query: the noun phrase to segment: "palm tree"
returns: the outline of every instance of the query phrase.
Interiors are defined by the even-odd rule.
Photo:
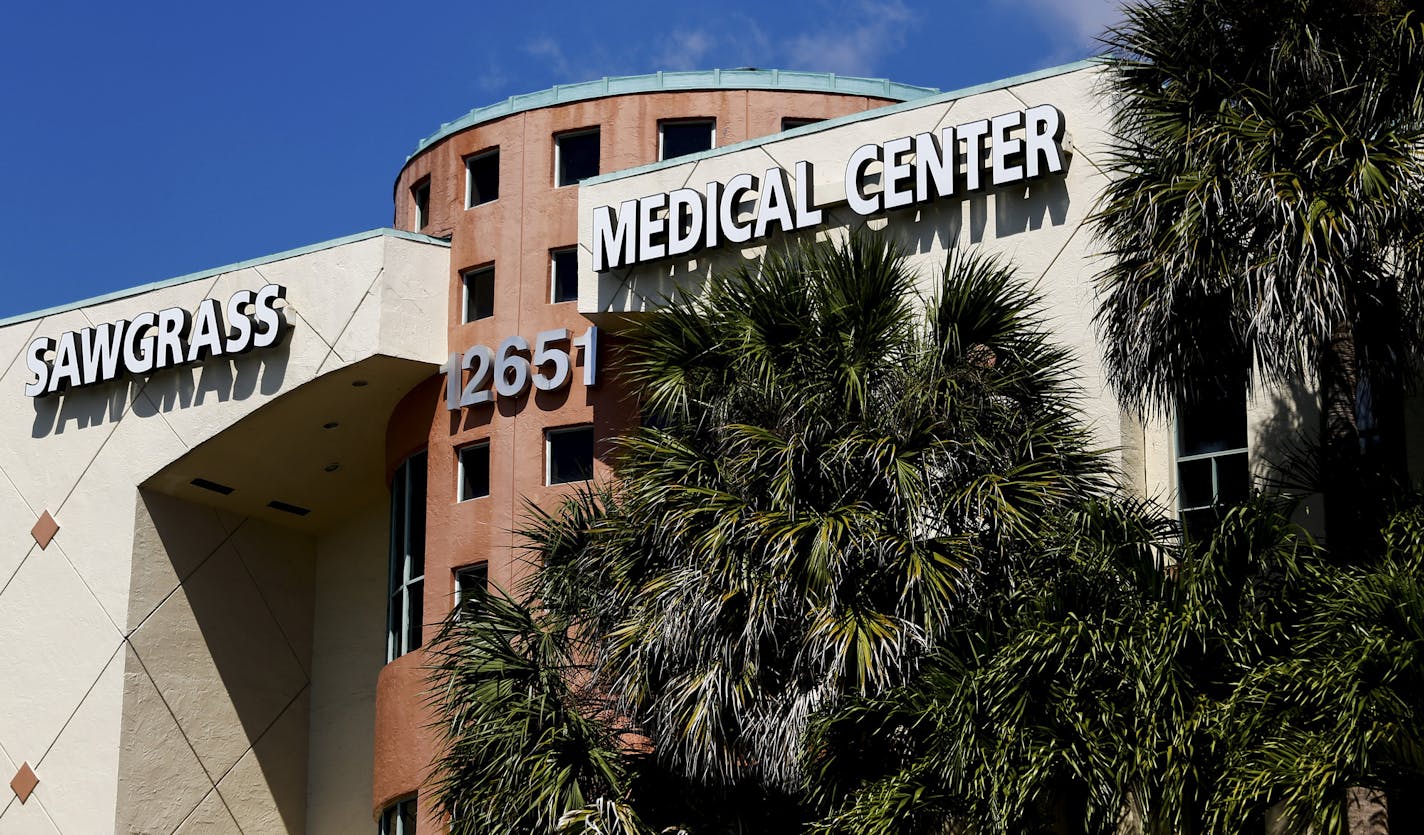
[[[1160,515],[1126,502],[1093,503],[1059,516],[1012,567],[1012,582],[984,591],[976,606],[961,610],[949,637],[909,685],[877,696],[853,699],[818,720],[809,750],[818,800],[827,812],[817,831],[842,835],[944,835],[951,832],[1109,835],[1130,828],[1148,834],[1258,835],[1273,818],[1282,832],[1345,835],[1351,828],[1351,788],[1388,792],[1394,831],[1417,831],[1405,802],[1424,788],[1424,515],[1417,506],[1395,516],[1385,528],[1386,555],[1372,566],[1342,566],[1290,521],[1290,504],[1263,496],[1231,511],[1205,536],[1179,544]],[[1163,558],[1176,564],[1172,572],[1159,571]]]
[[[1402,460],[1401,395],[1421,355],[1424,241],[1424,24],[1409,0],[1155,0],[1127,6],[1124,23],[1104,38],[1111,50],[1105,84],[1115,104],[1116,149],[1110,165],[1112,177],[1095,218],[1111,259],[1101,278],[1099,320],[1110,378],[1123,401],[1161,414],[1236,389],[1253,378],[1277,385],[1312,378],[1322,398],[1317,477],[1324,490],[1331,546],[1341,552],[1369,533],[1368,496],[1380,493],[1381,477],[1395,476]],[[1384,439],[1379,457],[1362,459],[1361,419],[1377,423]]]
[[[1049,341],[1036,316],[1038,300],[991,258],[953,255],[926,301],[916,296],[917,277],[897,250],[875,235],[855,234],[843,243],[806,243],[712,278],[697,298],[680,299],[632,326],[621,366],[640,395],[648,425],[621,441],[616,481],[551,513],[534,512],[527,534],[539,571],[520,597],[527,625],[513,646],[555,676],[521,672],[495,689],[519,693],[516,717],[529,716],[528,694],[551,694],[561,704],[595,703],[600,732],[569,731],[572,738],[607,740],[625,732],[626,772],[594,768],[582,742],[575,771],[581,799],[625,802],[650,826],[686,825],[695,832],[795,831],[807,822],[802,747],[810,719],[850,695],[872,696],[905,685],[938,646],[980,578],[1003,575],[1005,560],[1057,509],[1108,489],[1104,465],[1076,416],[1069,357]],[[446,718],[475,710],[479,720],[449,722],[442,797],[454,806],[468,778],[547,759],[548,734],[521,717],[509,728],[492,712],[460,707],[463,693],[445,701]],[[452,646],[437,680],[448,695],[507,652],[506,643]],[[547,832],[558,808],[569,825],[618,818],[569,801],[518,831]],[[530,768],[516,779],[539,782],[538,797],[575,797]],[[571,636],[551,657],[530,655],[554,633]],[[481,793],[477,805],[517,801],[525,795]],[[534,713],[569,719],[570,712],[540,703]]]

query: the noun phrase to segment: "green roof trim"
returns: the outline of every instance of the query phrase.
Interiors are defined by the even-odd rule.
[[[869,96],[908,101],[936,94],[939,89],[898,83],[889,80],[811,72],[750,69],[663,72],[641,75],[604,77],[598,80],[556,86],[542,91],[511,96],[507,100],[475,109],[459,119],[442,124],[438,131],[421,140],[406,162],[425,149],[459,131],[520,112],[561,104],[619,95],[689,90],[745,89],[832,93]]]
[[[114,300],[130,297],[154,290],[169,287],[279,261],[378,237],[390,237],[447,247],[451,246],[447,240],[390,228],[379,228],[247,260],[124,289],[32,312],[19,314],[6,318],[0,318],[0,327],[37,319]]]
[[[580,181],[579,187],[613,181],[654,171],[697,162],[704,159],[757,147],[770,142],[831,129],[908,110],[956,100],[964,97],[1007,88],[1089,68],[1101,64],[1102,58],[1091,58],[959,89],[930,95],[844,116],[824,120],[789,130],[667,160],[598,175]]]

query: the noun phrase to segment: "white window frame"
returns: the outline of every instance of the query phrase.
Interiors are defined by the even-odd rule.
[[[425,555],[423,541],[419,557],[422,569],[417,576],[414,572],[415,554],[409,550],[407,541],[397,542],[397,533],[408,541],[411,519],[416,512],[424,516],[426,509],[423,503],[419,508],[412,508],[411,495],[412,491],[411,464],[419,458],[425,457],[426,488],[423,492],[428,498],[428,452],[423,450],[408,457],[396,471],[395,478],[401,479],[400,484],[392,482],[391,521],[389,537],[388,562],[389,581],[388,589],[387,643],[386,662],[388,663],[418,648],[422,642],[411,645],[412,594],[422,595],[421,611],[423,612],[424,570]],[[397,513],[405,514],[397,526]]]
[[[592,479],[595,455],[590,461],[590,467],[588,477],[584,479],[558,482],[552,482],[552,450],[553,438],[557,436],[587,430],[591,432],[595,429],[592,423],[586,423],[577,425],[545,429],[545,465],[544,469],[545,481],[545,486],[556,486],[566,484],[575,484]],[[596,446],[597,439],[595,435],[594,441]]]
[[[489,575],[489,562],[478,562],[457,567],[453,572],[453,596],[454,600],[453,609],[457,613],[464,602],[461,595],[461,576],[477,573],[483,575],[485,588],[488,589]]]
[[[412,795],[394,801],[383,809],[378,823],[378,835],[416,835],[415,831],[407,832],[400,811],[403,806],[410,804],[414,810],[418,829],[418,812],[417,795]]]
[[[495,146],[465,157],[465,172],[466,176],[465,191],[465,209],[469,209],[495,202],[500,198],[497,197],[477,203],[473,202],[473,191],[474,187],[472,170],[474,163],[491,156],[499,157],[500,151],[500,146]],[[497,177],[499,176],[498,163],[496,163]]]
[[[708,150],[717,148],[717,121],[715,117],[687,117],[685,118],[671,118],[658,121],[658,161],[666,161],[664,131],[665,127],[669,125],[683,125],[709,123],[711,127],[711,144]],[[677,157],[673,159],[680,159],[683,157]]]
[[[600,136],[599,153],[599,171],[594,176],[602,173],[601,158],[601,124],[584,128],[576,129],[555,134],[553,138],[554,142],[553,181],[555,189],[578,185],[578,180],[565,184],[560,183],[562,145],[563,141],[591,134],[596,134]]]
[[[492,463],[490,458],[491,450],[491,444],[489,438],[460,446],[456,449],[457,473],[457,482],[456,489],[457,503],[462,503],[488,497],[490,486],[488,482],[491,480],[488,465]],[[465,465],[464,452],[480,448],[486,449],[487,475],[486,493],[478,496],[464,496],[465,482]]]
[[[1183,444],[1183,408],[1179,403],[1173,421],[1173,435],[1174,467],[1172,473],[1176,489],[1176,503],[1178,519],[1185,525],[1188,514],[1212,509],[1221,506],[1220,465],[1224,459],[1240,456],[1245,457],[1248,475],[1248,491],[1250,486],[1250,462],[1249,393],[1243,402],[1244,412],[1241,417],[1247,424],[1246,439],[1247,445],[1243,446],[1187,455],[1182,454]],[[1211,473],[1211,499],[1209,504],[1186,506],[1181,475],[1182,465],[1205,460],[1210,461]]]
[[[549,263],[549,303],[556,304],[574,302],[578,301],[577,292],[573,299],[563,300],[556,298],[557,279],[555,255],[567,252],[573,252],[575,257],[575,270],[577,274],[577,253],[578,247],[576,246],[561,247],[550,250]]]
[[[461,296],[461,324],[467,324],[484,320],[494,317],[493,303],[489,315],[469,319],[470,307],[470,279],[475,276],[486,272],[490,273],[497,282],[498,278],[494,262],[481,265],[465,270],[460,273],[462,291]]]
[[[415,232],[419,232],[427,227],[430,222],[431,178],[427,176],[413,185],[411,189],[411,195],[415,216]],[[423,190],[425,195],[424,207],[421,206],[419,195]]]

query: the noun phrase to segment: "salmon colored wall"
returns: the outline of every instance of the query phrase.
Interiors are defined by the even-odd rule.
[[[831,118],[891,103],[866,97],[779,91],[726,90],[645,94],[597,99],[519,113],[449,136],[408,162],[395,188],[397,227],[411,229],[413,212],[409,186],[429,176],[431,185],[429,234],[451,238],[449,350],[454,353],[480,343],[495,349],[504,338],[520,334],[532,344],[538,332],[562,327],[579,337],[591,323],[577,312],[577,302],[552,304],[549,250],[577,245],[577,186],[554,188],[554,136],[565,131],[600,126],[601,172],[611,172],[657,161],[659,119],[715,117],[718,146],[780,131],[782,118]],[[572,486],[545,486],[544,430],[589,423],[595,426],[595,480],[610,476],[611,439],[637,423],[637,405],[609,371],[614,339],[601,332],[599,386],[587,390],[582,383],[582,363],[575,359],[569,387],[557,392],[528,391],[520,397],[449,413],[443,405],[443,376],[422,385],[397,406],[387,434],[387,474],[424,442],[429,448],[424,638],[430,640],[453,602],[455,568],[487,561],[491,582],[514,593],[527,572],[516,535],[526,499],[551,509]],[[420,672],[425,653],[416,651],[387,665],[378,682],[373,817],[391,801],[418,791],[435,750],[421,705],[426,684]],[[490,441],[490,496],[457,503],[456,450],[465,444]],[[499,199],[466,210],[464,158],[498,146],[500,153]],[[496,267],[494,316],[463,324],[462,272],[491,263]],[[422,832],[435,831],[435,811],[422,801]]]

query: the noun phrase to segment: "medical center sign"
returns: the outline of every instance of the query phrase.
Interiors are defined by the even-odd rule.
[[[1065,117],[1055,106],[1046,104],[942,129],[938,135],[928,132],[859,147],[846,160],[844,179],[848,206],[862,216],[927,202],[940,198],[1023,182],[1065,171]],[[692,253],[704,247],[749,243],[778,229],[789,233],[823,224],[823,207],[817,205],[813,194],[814,172],[812,163],[803,161],[794,164],[794,188],[783,168],[768,168],[762,177],[740,172],[724,183],[710,182],[702,190],[683,188],[622,202],[618,207],[602,206],[593,209],[593,269],[599,272]],[[751,218],[743,219],[738,208],[749,193],[757,194]],[[881,165],[880,187],[872,192],[867,170],[873,162]]]

